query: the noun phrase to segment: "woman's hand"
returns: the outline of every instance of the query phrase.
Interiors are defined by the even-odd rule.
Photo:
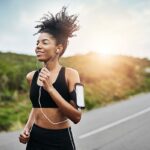
[[[19,141],[24,144],[26,144],[28,141],[30,137],[30,130],[27,128],[25,128],[22,133],[21,133],[19,137]]]
[[[42,87],[47,91],[50,91],[53,87],[50,77],[50,71],[45,67],[43,67],[40,72],[39,75],[39,80],[43,83]]]

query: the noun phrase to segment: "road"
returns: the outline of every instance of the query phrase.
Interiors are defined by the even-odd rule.
[[[150,141],[149,143],[150,135],[150,93],[145,94],[143,93],[129,98],[129,100],[124,100],[118,103],[114,104],[98,109],[93,110],[83,114],[81,122],[76,125],[72,123],[72,129],[77,149],[78,150],[150,150]],[[0,150],[25,150],[25,145],[18,143],[18,137],[19,131],[15,132],[5,133],[0,133]]]

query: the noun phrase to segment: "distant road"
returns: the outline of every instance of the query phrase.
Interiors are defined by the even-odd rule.
[[[120,101],[122,102],[98,109],[93,110],[83,114],[81,122],[76,125],[72,124],[72,129],[77,148],[77,150],[150,150],[150,97],[150,93],[145,94],[140,94],[136,96],[128,98],[131,100]],[[18,138],[19,132],[12,132],[8,133],[0,133],[0,150],[25,150],[25,145],[19,143]]]

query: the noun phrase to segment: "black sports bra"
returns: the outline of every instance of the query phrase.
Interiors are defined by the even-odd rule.
[[[54,87],[65,100],[69,102],[70,100],[70,94],[66,83],[65,74],[65,68],[66,67],[62,66],[59,72],[55,82],[53,84]],[[38,108],[40,107],[38,101],[39,94],[39,90],[40,86],[38,84],[37,86],[37,81],[38,75],[41,69],[41,68],[35,71],[37,72],[34,73],[30,88],[30,92],[29,96],[32,103],[32,107],[34,108]],[[56,108],[58,107],[56,103],[53,100],[47,91],[42,87],[41,90],[41,97],[40,99],[41,107],[48,108]]]

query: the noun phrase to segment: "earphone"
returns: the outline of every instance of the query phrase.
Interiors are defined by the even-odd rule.
[[[46,119],[52,124],[54,125],[63,123],[68,121],[69,119],[64,120],[59,122],[54,122],[48,118],[46,114],[43,112],[40,100],[41,97],[42,85],[39,85],[39,94],[38,101],[40,108],[41,112]],[[38,63],[38,61],[37,59],[36,66],[39,73]]]
[[[56,53],[59,53],[59,49],[56,49]]]

